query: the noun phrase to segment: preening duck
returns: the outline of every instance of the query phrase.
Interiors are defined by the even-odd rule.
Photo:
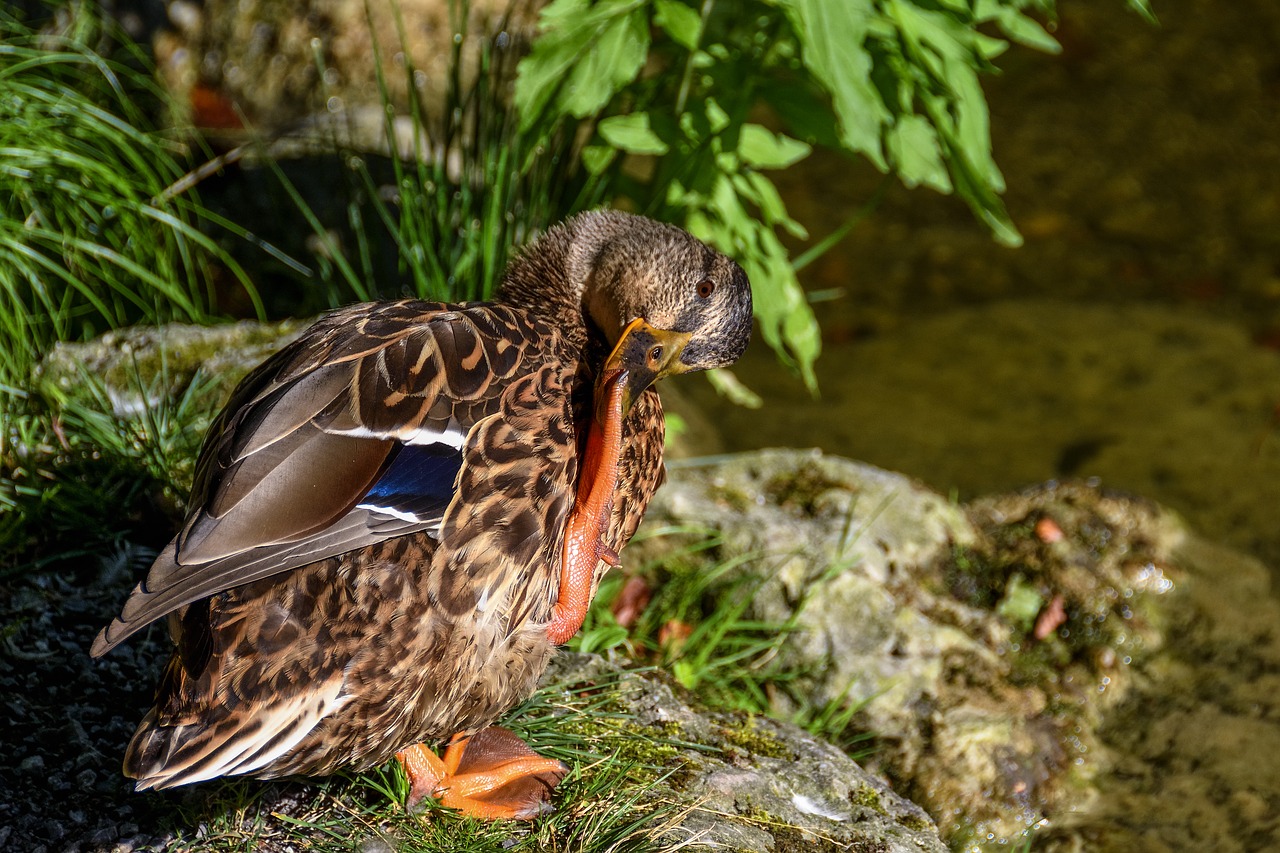
[[[629,541],[663,475],[664,419],[653,383],[669,375],[729,365],[744,351],[750,334],[752,295],[741,267],[678,228],[616,211],[583,213],[549,230],[513,261],[493,303],[444,304],[410,300],[356,305],[333,311],[245,378],[209,431],[201,452],[187,520],[91,648],[100,657],[142,627],[167,616],[175,648],[150,709],[128,747],[123,768],[140,789],[171,787],[224,776],[325,775],[342,766],[365,769],[398,757],[410,777],[410,805],[427,795],[476,816],[528,818],[541,812],[567,767],[537,754],[493,720],[532,693],[555,648],[579,630],[600,575]],[[442,758],[426,745],[445,742]]]

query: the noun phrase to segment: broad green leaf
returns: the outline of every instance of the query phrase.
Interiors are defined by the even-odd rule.
[[[807,387],[816,392],[816,377],[812,368],[821,350],[820,330],[783,246],[772,228],[750,215],[730,180],[723,175],[718,177],[704,208],[687,211],[684,227],[695,235],[741,262],[752,283],[754,313],[760,322],[762,337],[784,362],[798,369]]]
[[[598,126],[599,133],[608,142],[617,148],[634,154],[661,155],[668,153],[669,147],[650,127],[648,113],[641,112],[627,115],[613,116],[602,120]]]
[[[1014,41],[1029,47],[1052,54],[1061,53],[1061,45],[1035,20],[1012,8],[1005,8],[998,19],[1000,29]]]
[[[961,59],[946,62],[946,79],[950,83],[955,99],[953,110],[956,116],[956,132],[957,142],[968,160],[978,171],[985,183],[997,194],[1005,190],[1004,179],[992,156],[988,107],[975,70]]]
[[[1000,0],[976,0],[972,12],[972,17],[975,23],[983,23],[997,19],[1008,7]]]
[[[527,130],[537,119],[556,93],[560,82],[572,67],[593,36],[593,30],[574,24],[588,16],[589,0],[553,0],[541,13],[539,28],[541,34],[534,41],[529,54],[518,64],[514,95],[515,105],[520,114],[521,128]]]
[[[1016,247],[1022,244],[1022,238],[1008,214],[1002,202],[991,185],[969,160],[963,148],[959,145],[950,121],[939,113],[947,108],[939,96],[929,95],[923,100],[941,140],[956,192],[970,207],[973,212],[991,229],[996,239],[1003,244]]]
[[[918,115],[903,115],[885,137],[887,149],[903,183],[910,188],[923,184],[943,193],[951,193],[952,186],[935,131],[926,119]]]
[[[705,104],[706,110],[706,116],[709,123],[710,130],[712,134],[719,134],[729,126],[731,122],[730,116],[720,105],[715,98],[708,97]]]
[[[990,62],[1007,51],[1009,43],[1001,39],[990,37],[977,32],[974,42],[976,52],[983,60]]]
[[[949,58],[962,60],[971,53],[972,32],[954,19],[941,13],[919,8],[906,0],[890,0],[888,7],[901,35],[911,48],[908,58],[925,63],[927,69],[936,79],[945,80],[944,61]]]
[[[687,187],[680,180],[671,180],[665,199],[665,203],[673,207],[688,209],[695,209],[705,204],[705,198],[702,194]],[[691,229],[689,229],[696,236],[700,236]]]
[[[733,176],[734,185],[741,195],[747,198],[759,207],[766,223],[781,226],[798,239],[808,239],[808,232],[804,227],[790,217],[781,196],[772,182],[760,172],[750,171]]]
[[[655,22],[677,43],[691,51],[698,49],[702,29],[702,20],[697,11],[678,0],[655,0]]]
[[[617,90],[634,80],[644,63],[650,43],[647,17],[640,9],[616,18],[601,30],[597,40],[589,44],[586,52],[572,71],[561,96],[565,111],[577,118],[589,116],[601,110]]]
[[[835,148],[841,147],[837,120],[829,106],[814,87],[801,86],[792,81],[765,80],[760,86],[759,91],[769,106],[791,133],[812,144]]]
[[[760,125],[748,123],[742,126],[737,151],[742,161],[748,165],[762,169],[776,169],[788,167],[809,155],[812,149],[808,144],[781,134],[775,134]]]
[[[830,94],[838,117],[842,142],[851,150],[863,153],[881,170],[888,168],[881,146],[881,128],[890,122],[891,117],[871,79],[872,59],[864,45],[870,26],[878,14],[873,0],[777,0],[785,11],[801,44],[802,62]]]
[[[649,43],[649,32],[644,12],[645,0],[602,0],[594,5],[585,0],[555,0],[541,12],[538,35],[529,53],[518,66],[514,97],[522,131],[530,129],[554,100],[561,112],[580,117],[589,115],[603,107],[617,90],[635,79],[647,55]]]

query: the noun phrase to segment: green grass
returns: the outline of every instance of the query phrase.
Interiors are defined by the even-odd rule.
[[[409,786],[397,762],[364,774],[344,774],[306,785],[286,783],[286,796],[281,797],[279,785],[239,780],[211,784],[208,797],[186,800],[175,815],[179,828],[201,827],[197,838],[189,829],[181,829],[177,847],[216,851],[283,849],[290,844],[313,850],[346,851],[381,836],[403,851],[449,850],[464,853],[553,850],[658,852],[677,848],[677,842],[663,836],[687,810],[651,796],[653,785],[672,771],[654,761],[691,745],[650,732],[638,733],[619,696],[626,672],[583,683],[556,684],[545,687],[502,720],[541,753],[567,762],[572,770],[553,796],[557,811],[530,823],[477,821],[426,802],[417,814],[402,808]]]
[[[872,735],[853,729],[853,721],[863,704],[848,700],[850,685],[842,694],[818,705],[807,698],[804,683],[812,674],[787,662],[781,653],[789,637],[799,629],[799,621],[806,602],[802,600],[783,623],[749,618],[750,605],[763,583],[774,571],[776,557],[757,553],[739,554],[724,560],[717,555],[722,540],[710,530],[676,527],[641,531],[640,539],[656,536],[669,538],[671,545],[658,559],[640,568],[639,573],[651,579],[652,598],[630,630],[619,626],[610,609],[621,591],[623,579],[615,574],[603,580],[581,631],[569,644],[579,652],[599,652],[617,648],[638,660],[649,661],[671,672],[677,681],[712,709],[782,717],[820,738],[836,743],[856,758],[867,753]],[[778,714],[779,694],[785,694],[791,713]]]
[[[0,348],[0,384],[11,392],[22,384],[35,361],[54,341],[83,339],[103,331],[136,322],[208,321],[216,309],[213,268],[256,302],[257,295],[244,272],[203,229],[203,210],[193,196],[167,198],[164,190],[185,172],[176,140],[158,131],[149,111],[160,111],[163,98],[152,82],[142,52],[124,41],[117,58],[102,57],[92,46],[102,35],[102,24],[83,6],[77,6],[61,34],[36,33],[9,13],[0,10],[0,334],[7,344]]]
[[[196,457],[204,433],[215,414],[215,396],[208,393],[213,380],[199,373],[180,391],[172,394],[169,374],[163,369],[148,379],[135,368],[122,392],[128,396],[153,401],[126,414],[118,412],[110,391],[99,376],[82,370],[72,395],[47,387],[44,395],[18,394],[7,403],[0,434],[0,576],[71,562],[79,557],[116,552],[140,530],[150,538],[175,526],[189,491]]]

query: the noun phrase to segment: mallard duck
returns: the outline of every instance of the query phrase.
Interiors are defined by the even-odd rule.
[[[410,806],[427,795],[470,815],[529,819],[548,808],[550,791],[568,771],[560,762],[540,756],[494,720],[532,693],[555,648],[579,630],[600,576],[635,532],[648,502],[663,479],[664,419],[653,383],[668,375],[728,365],[744,351],[750,332],[752,296],[741,267],[677,228],[623,212],[586,212],[551,229],[512,261],[494,302],[446,304],[411,300],[354,305],[331,312],[244,379],[212,426],[202,448],[186,523],[91,648],[96,658],[154,620],[167,617],[175,648],[154,700],[127,749],[123,770],[141,789],[166,788],[224,776],[326,775],[343,766],[362,770],[398,757],[411,782]],[[426,744],[446,743],[440,758]]]

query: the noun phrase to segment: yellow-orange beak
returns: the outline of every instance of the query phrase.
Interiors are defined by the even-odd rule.
[[[595,399],[600,400],[607,396],[600,391],[607,385],[619,381],[624,383],[621,413],[624,417],[640,394],[657,380],[669,375],[685,372],[686,368],[679,360],[680,355],[692,336],[692,333],[668,331],[656,328],[640,318],[635,318],[625,327],[617,343],[605,363],[597,382]]]

